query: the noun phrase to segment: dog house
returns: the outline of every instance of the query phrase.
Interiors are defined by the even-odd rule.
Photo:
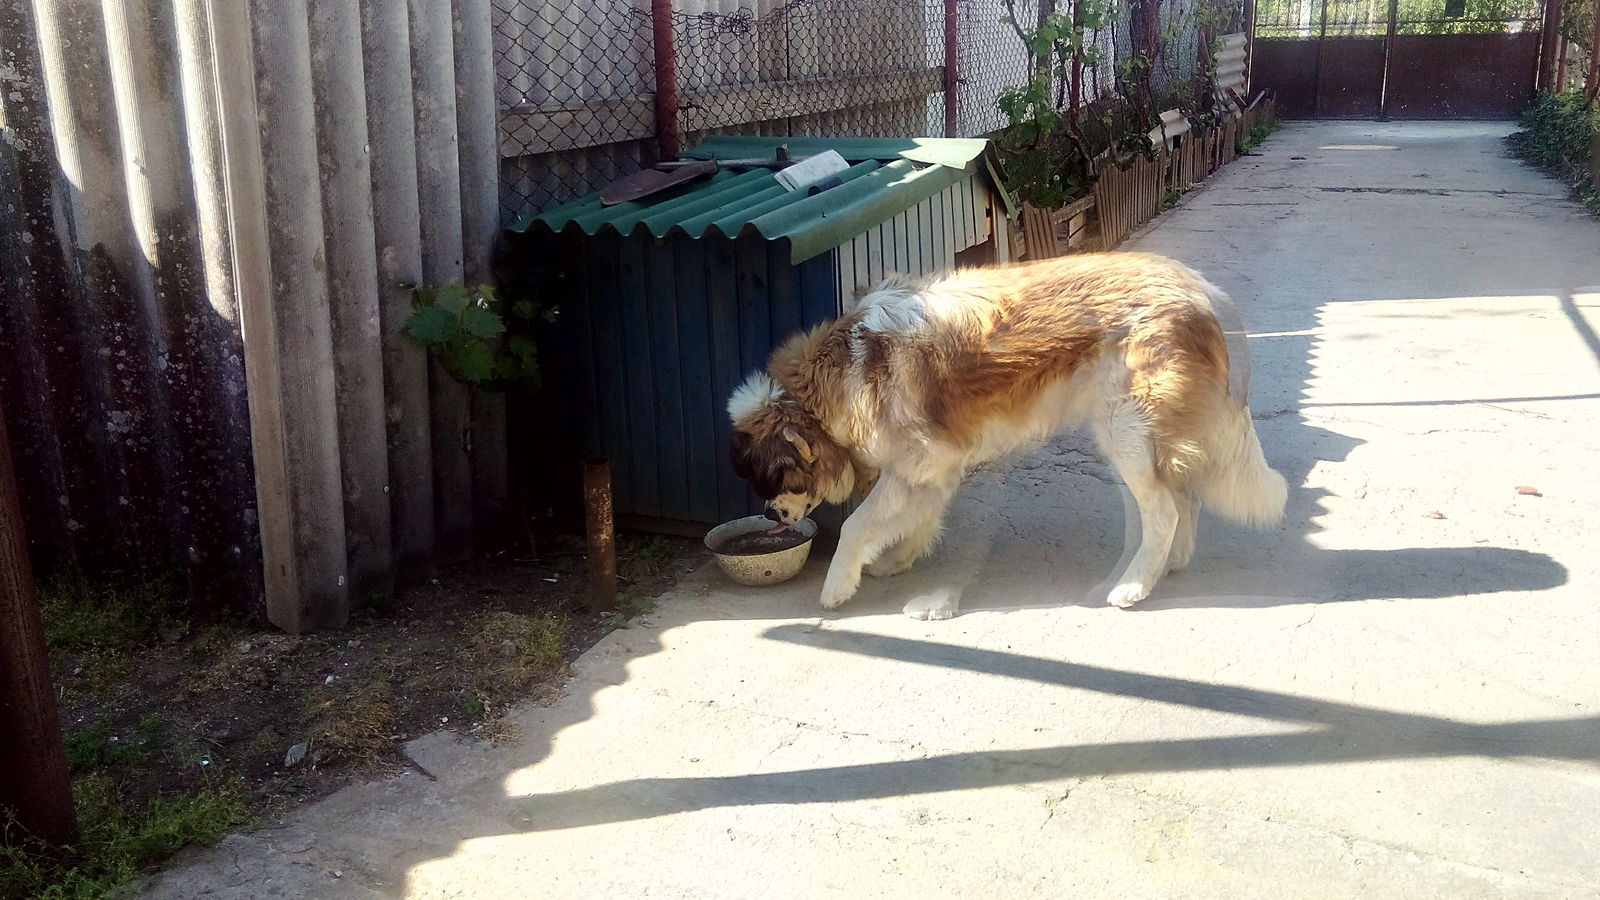
[[[760,510],[760,501],[731,470],[726,399],[749,372],[763,366],[775,345],[802,328],[837,315],[854,299],[855,289],[895,272],[925,274],[962,264],[1009,260],[1007,220],[1015,215],[989,141],[978,139],[879,139],[716,136],[682,154],[688,160],[804,158],[835,150],[849,167],[814,189],[787,190],[770,166],[731,163],[697,179],[636,200],[606,206],[598,193],[523,221],[508,234],[508,262],[530,272],[534,288],[560,307],[560,320],[542,363],[553,408],[566,418],[557,439],[567,460],[598,453],[611,459],[615,510],[622,523],[649,530],[702,532],[703,527]]]

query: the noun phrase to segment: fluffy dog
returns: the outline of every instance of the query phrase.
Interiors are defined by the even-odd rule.
[[[969,269],[922,279],[893,278],[868,291],[851,312],[786,341],[732,396],[727,407],[734,424],[732,464],[767,502],[766,516],[784,525],[798,522],[822,502],[843,502],[858,490],[866,497],[846,522],[823,587],[822,605],[834,609],[856,593],[862,571],[885,576],[904,571],[936,543],[946,507],[969,469],[1068,426],[1086,425],[1138,504],[1142,540],[1106,601],[1125,608],[1145,598],[1163,574],[1184,567],[1192,556],[1200,504],[1233,521],[1264,528],[1281,519],[1287,495],[1286,481],[1266,464],[1244,397],[1230,394],[1228,345],[1215,311],[1227,298],[1198,274],[1176,261],[1149,254],[1111,253],[1071,256],[1021,265]]]

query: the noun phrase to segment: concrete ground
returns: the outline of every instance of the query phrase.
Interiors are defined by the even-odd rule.
[[[1504,156],[1504,124],[1293,124],[1144,230],[1128,246],[1190,261],[1236,297],[1254,356],[1251,403],[1268,458],[1293,485],[1286,523],[1266,534],[1203,518],[1195,563],[1130,613],[1102,605],[1129,527],[1120,486],[1075,436],[978,475],[957,503],[946,545],[912,574],[869,584],[837,615],[816,608],[824,559],[780,588],[744,591],[702,572],[644,622],[613,634],[582,659],[563,700],[514,712],[520,742],[491,748],[436,734],[410,747],[421,772],[344,790],[279,827],[229,839],[158,878],[150,897],[670,897],[1567,898],[1600,896],[1600,545],[1594,533],[1600,501],[1600,223],[1566,200],[1563,188]],[[900,614],[904,602],[959,593],[959,617],[927,623]]]

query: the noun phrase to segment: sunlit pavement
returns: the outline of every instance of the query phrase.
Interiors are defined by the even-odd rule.
[[[959,499],[944,546],[913,573],[869,584],[837,615],[816,607],[824,558],[791,584],[764,590],[734,588],[714,570],[700,573],[644,621],[610,636],[585,657],[559,703],[516,710],[520,741],[489,747],[438,734],[411,745],[416,772],[343,791],[280,826],[233,838],[176,866],[152,886],[151,897],[721,897],[1577,898],[1600,895],[1600,537],[1600,223],[1566,200],[1562,187],[1503,155],[1504,124],[1330,123],[1290,126],[1126,244],[1188,260],[1235,296],[1252,357],[1251,404],[1268,458],[1293,485],[1287,520],[1271,533],[1249,533],[1203,517],[1196,560],[1130,613],[1102,604],[1130,527],[1117,480],[1074,436],[977,475]],[[957,618],[926,623],[900,613],[907,601],[959,596]]]

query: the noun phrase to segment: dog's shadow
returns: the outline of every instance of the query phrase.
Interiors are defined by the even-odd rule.
[[[1098,459],[1086,437],[1066,434],[1026,455],[978,472],[963,487],[946,518],[946,540],[908,572],[889,578],[864,577],[859,594],[839,612],[844,615],[879,614],[900,610],[916,618],[937,619],[970,612],[1101,604],[1137,547],[1140,531],[1136,505],[1111,468]],[[1415,599],[1551,589],[1568,581],[1567,568],[1545,554],[1488,545],[1329,550],[1311,543],[1328,490],[1303,486],[1314,463],[1343,461],[1361,440],[1305,424],[1294,415],[1258,422],[1265,445],[1295,447],[1294,460],[1276,463],[1292,486],[1283,524],[1266,533],[1241,529],[1207,513],[1200,520],[1196,554],[1188,569],[1165,576],[1135,611],[1209,607],[1248,608],[1375,599]]]

